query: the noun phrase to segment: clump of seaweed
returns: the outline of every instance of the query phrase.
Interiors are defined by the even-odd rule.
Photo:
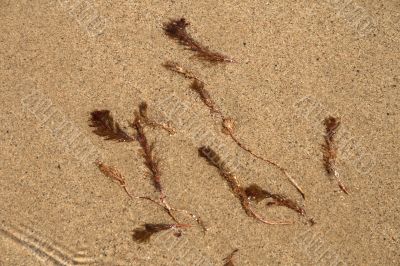
[[[231,171],[222,160],[218,154],[213,150],[209,147],[203,146],[198,149],[200,156],[206,158],[207,162],[218,169],[220,174],[227,182],[232,192],[239,200],[243,209],[248,216],[256,219],[266,224],[274,225],[283,224],[290,224],[293,222],[283,221],[274,221],[268,220],[264,218],[253,210],[250,203],[251,203],[248,197],[244,188],[239,184],[237,176],[231,172]]]
[[[323,160],[324,166],[328,175],[335,178],[339,187],[345,194],[349,194],[347,189],[341,181],[339,177],[339,173],[336,168],[337,149],[338,150],[335,139],[335,136],[339,128],[341,123],[340,118],[336,118],[331,116],[329,116],[324,120],[324,124],[326,128],[326,133],[324,137],[325,142],[322,146],[323,152]]]
[[[210,94],[205,87],[204,82],[200,81],[195,75],[187,74],[192,72],[181,67],[178,63],[173,62],[169,62],[164,64],[165,67],[170,70],[178,73],[191,80],[192,80],[191,89],[197,93],[204,104],[209,108],[210,112],[218,114],[222,121],[222,131],[227,135],[242,149],[247,152],[254,157],[263,161],[277,168],[291,183],[297,190],[303,198],[305,198],[305,194],[303,190],[294,179],[288,172],[288,171],[277,163],[269,159],[263,157],[255,153],[249,148],[242,143],[236,136],[234,132],[235,128],[235,121],[231,118],[224,115],[217,107]]]
[[[163,208],[164,211],[172,218],[175,223],[167,226],[164,224],[147,224],[141,229],[134,230],[134,239],[140,242],[150,238],[150,236],[157,232],[169,229],[186,228],[190,226],[179,222],[173,212],[182,212],[191,217],[203,228],[204,232],[207,230],[202,220],[196,215],[186,210],[184,210],[173,208],[168,204],[161,182],[161,172],[159,168],[159,161],[154,154],[154,144],[150,144],[146,137],[144,129],[145,125],[153,127],[159,127],[168,131],[169,128],[165,128],[164,126],[157,126],[162,124],[157,123],[149,119],[147,115],[147,104],[143,102],[140,104],[139,109],[135,114],[134,120],[131,125],[136,131],[135,139],[124,132],[126,136],[118,133],[126,139],[137,140],[141,147],[141,152],[144,159],[144,163],[150,172],[154,187],[160,194],[159,200],[146,196],[138,196],[134,195],[128,191],[126,182],[124,177],[116,167],[110,166],[98,160],[95,162],[101,172],[113,181],[117,182],[129,197],[131,199],[143,199],[154,203]],[[102,121],[98,127],[100,131],[94,131],[94,133],[100,136],[107,136],[106,140],[117,139],[112,132],[119,132],[114,128],[119,128],[118,123],[114,123],[109,110],[104,110],[100,112],[106,115],[101,119],[95,119],[94,121]],[[98,111],[91,112],[92,118],[91,120],[93,125],[93,117],[97,117]],[[104,125],[113,125],[111,126],[102,126]],[[114,130],[109,130],[110,128]]]
[[[91,112],[91,116],[90,121],[91,122],[90,126],[96,128],[92,131],[96,134],[103,137],[107,140],[116,140],[122,142],[129,142],[133,141],[133,138],[127,134],[124,130],[121,129],[119,123],[115,122],[109,110],[96,110]]]
[[[234,255],[240,250],[236,248],[236,249],[233,250],[228,256],[223,259],[224,262],[224,266],[234,266],[233,259]]]
[[[190,24],[184,17],[179,19],[172,19],[168,22],[163,24],[163,28],[166,35],[171,38],[177,41],[181,45],[185,46],[188,49],[196,53],[196,56],[201,59],[214,63],[229,62],[234,62],[234,60],[220,53],[211,51],[210,49],[194,39],[187,31],[186,29]]]

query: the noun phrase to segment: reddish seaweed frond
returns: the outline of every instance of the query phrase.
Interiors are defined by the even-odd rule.
[[[224,262],[224,266],[234,266],[233,259],[234,255],[240,250],[236,248],[236,249],[233,250],[228,256],[223,259]]]
[[[96,134],[103,137],[107,140],[116,140],[122,142],[128,142],[133,141],[133,138],[126,133],[126,132],[122,130],[119,124],[115,122],[109,110],[96,110],[91,112],[91,116],[90,121],[91,122],[90,126],[96,128],[92,131]]]
[[[234,60],[220,53],[211,51],[209,48],[203,45],[199,42],[193,39],[186,29],[190,24],[184,17],[179,19],[173,19],[163,25],[164,33],[169,37],[175,40],[180,44],[184,46],[191,51],[196,52],[196,56],[200,59],[215,63],[224,62],[234,62]]]
[[[158,161],[153,154],[154,145],[149,143],[146,136],[144,132],[144,127],[140,115],[136,112],[133,124],[132,122],[132,127],[136,129],[137,135],[136,133],[136,138],[139,143],[141,147],[142,155],[145,161],[145,164],[151,173],[151,176],[154,186],[158,192],[162,193],[162,188],[160,180],[161,174]]]
[[[339,177],[339,173],[336,168],[337,151],[338,151],[337,145],[335,139],[335,135],[336,135],[341,123],[340,118],[337,118],[330,116],[324,119],[324,123],[326,132],[324,138],[325,142],[322,146],[323,154],[323,161],[325,169],[328,175],[335,177],[339,187],[344,193],[348,194],[348,191],[344,185],[341,181]]]
[[[162,224],[164,223],[156,224],[147,223],[142,226],[144,227],[134,229],[133,234],[133,240],[139,243],[147,242],[150,240],[151,236],[162,231],[168,230],[171,229],[175,229],[188,227],[191,225],[181,224]],[[180,234],[176,235],[180,237]]]
[[[239,200],[243,209],[248,216],[256,219],[266,224],[274,225],[281,224],[290,224],[293,222],[281,221],[273,221],[267,220],[257,213],[251,208],[250,201],[247,196],[245,190],[239,183],[237,176],[232,173],[226,165],[221,159],[219,155],[209,147],[205,146],[199,147],[199,155],[207,160],[208,163],[214,166],[218,169],[220,174],[227,182],[232,192]]]
[[[219,111],[211,97],[211,96],[207,90],[205,89],[204,84],[203,82],[196,79],[192,81],[191,85],[191,89],[197,93],[204,104],[209,108],[211,112],[220,114],[221,116],[221,111]]]

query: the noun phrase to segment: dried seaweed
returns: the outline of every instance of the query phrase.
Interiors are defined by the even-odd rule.
[[[103,137],[107,140],[116,140],[122,142],[128,142],[133,141],[133,138],[126,133],[126,132],[122,130],[119,124],[115,122],[109,110],[96,110],[91,112],[91,116],[90,121],[91,122],[90,126],[96,128],[92,131],[96,134]]]
[[[162,231],[173,229],[188,227],[191,225],[181,224],[157,224],[145,223],[147,224],[143,224],[143,227],[134,229],[133,234],[133,240],[139,243],[147,242],[150,240],[151,236]]]
[[[281,221],[273,221],[267,220],[253,210],[251,207],[250,201],[247,196],[245,190],[239,183],[236,174],[235,176],[221,159],[218,154],[209,147],[203,146],[198,149],[199,151],[199,155],[207,160],[208,163],[214,166],[218,169],[220,174],[227,182],[230,187],[232,192],[240,201],[241,205],[245,212],[248,216],[256,219],[266,224],[274,225],[279,224],[290,224],[293,222]]]
[[[196,52],[196,56],[200,59],[215,63],[224,62],[234,62],[234,60],[224,55],[217,52],[213,52],[208,48],[192,38],[186,29],[190,24],[184,17],[179,19],[172,19],[167,23],[164,24],[163,27],[165,34],[169,37],[175,40],[180,44],[184,46],[191,51]]]
[[[228,256],[223,259],[224,263],[224,266],[234,266],[233,259],[234,255],[238,252],[239,248],[238,250],[237,248],[233,250]]]
[[[203,82],[194,76],[186,74],[187,73],[191,73],[190,71],[183,68],[176,63],[170,62],[163,65],[168,65],[167,69],[181,74],[185,77],[193,80],[191,84],[191,89],[195,91],[199,96],[203,102],[209,109],[213,113],[218,114],[222,121],[222,131],[227,135],[242,149],[247,152],[254,157],[274,166],[286,177],[297,190],[303,198],[305,198],[305,194],[303,190],[294,179],[288,172],[288,171],[277,163],[269,159],[263,157],[254,153],[251,149],[246,146],[236,137],[234,133],[235,127],[235,121],[231,118],[224,115],[217,107],[210,94],[205,87]]]
[[[144,132],[144,127],[142,123],[141,118],[136,112],[133,124],[132,122],[132,127],[136,129],[137,134],[136,135],[136,139],[139,143],[141,147],[141,153],[145,161],[145,164],[151,173],[151,177],[154,186],[158,192],[163,193],[163,189],[160,181],[161,173],[159,167],[159,162],[153,154],[154,145],[149,143]]]
[[[347,189],[341,181],[339,177],[339,173],[336,168],[336,164],[337,152],[338,149],[335,140],[335,136],[339,128],[341,123],[340,118],[337,118],[330,116],[324,120],[324,124],[326,128],[326,133],[324,137],[325,142],[322,146],[323,152],[323,160],[324,166],[328,175],[335,178],[339,187],[344,193],[349,194]]]

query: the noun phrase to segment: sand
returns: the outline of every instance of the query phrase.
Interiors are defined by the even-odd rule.
[[[0,265],[70,265],[76,263],[88,263],[94,265],[223,265],[223,260],[235,247],[240,250],[234,257],[235,265],[396,265],[400,264],[399,239],[399,170],[400,3],[394,0],[378,1],[321,1],[311,4],[307,1],[120,1],[81,1],[83,6],[74,6],[75,1],[17,1],[1,0],[0,5],[0,86],[1,90],[0,225]],[[172,223],[171,219],[158,207],[143,201],[131,201],[117,184],[101,174],[93,162],[97,158],[118,168],[125,177],[128,189],[133,193],[157,197],[141,157],[138,142],[122,143],[106,141],[92,133],[88,123],[90,112],[96,109],[109,109],[125,130],[132,133],[128,123],[141,100],[149,103],[149,116],[166,122],[170,120],[178,132],[171,136],[160,130],[146,130],[149,139],[155,142],[155,151],[161,162],[162,180],[170,205],[193,211],[201,216],[209,229],[205,235],[196,225],[177,239],[168,231],[155,236],[148,243],[138,244],[132,240],[132,230],[144,223]],[[197,156],[197,147],[210,144],[232,163],[242,185],[256,183],[275,192],[284,193],[301,204],[317,224],[310,226],[294,212],[279,207],[267,208],[261,203],[256,209],[272,220],[289,219],[295,224],[284,226],[268,226],[247,216],[216,169]],[[166,60],[173,60],[190,69],[203,80],[220,109],[235,120],[237,137],[256,153],[274,160],[286,168],[306,191],[305,202],[277,169],[252,157],[221,132],[219,122],[189,88],[189,81],[161,67]],[[236,63],[214,65],[197,59],[163,34],[162,23],[183,16],[190,22],[189,33],[212,49],[232,56]],[[350,193],[346,196],[326,174],[322,164],[323,118],[329,115],[341,116],[342,123],[337,140],[340,146],[337,168]],[[193,223],[192,219],[182,216],[184,222]]]

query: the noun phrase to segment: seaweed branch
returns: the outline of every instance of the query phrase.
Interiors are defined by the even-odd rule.
[[[238,250],[237,248],[233,250],[228,256],[223,259],[224,263],[224,266],[234,266],[233,259],[234,255],[238,252],[239,248]]]
[[[96,110],[91,112],[91,116],[90,121],[91,122],[90,126],[96,128],[92,131],[96,134],[103,137],[107,140],[116,140],[122,142],[128,142],[133,141],[133,138],[126,133],[126,132],[122,130],[119,124],[115,122],[109,110]]]
[[[145,161],[145,165],[149,170],[151,174],[151,178],[154,186],[156,190],[160,193],[160,201],[171,218],[178,223],[179,222],[172,212],[182,212],[192,217],[203,229],[205,231],[207,230],[202,220],[196,215],[186,210],[177,209],[170,206],[166,199],[166,195],[164,192],[163,187],[161,183],[161,172],[159,168],[159,161],[153,153],[154,148],[154,144],[149,144],[146,136],[144,132],[143,119],[145,120],[143,109],[143,103],[139,108],[139,112],[135,112],[134,120],[131,126],[137,131],[136,138],[139,143],[141,147],[142,155]]]
[[[196,56],[200,59],[215,63],[222,62],[234,62],[234,60],[220,53],[211,51],[209,48],[203,45],[199,42],[193,39],[186,29],[190,24],[184,17],[179,19],[172,19],[168,22],[163,24],[163,29],[166,35],[171,38],[177,41],[179,44],[184,46],[191,51],[196,52]]]
[[[146,224],[142,230],[138,229],[134,231],[134,237],[138,242],[142,242],[150,238],[151,235],[160,231],[175,228],[185,228],[191,225],[181,224],[172,212],[182,212],[191,217],[203,228],[204,232],[207,230],[202,220],[196,215],[186,210],[182,210],[171,207],[168,203],[161,184],[161,172],[159,168],[159,162],[153,152],[155,146],[149,143],[144,132],[144,125],[148,125],[152,127],[159,127],[171,132],[173,128],[168,125],[160,124],[148,118],[147,113],[147,104],[143,102],[139,107],[139,111],[135,113],[135,118],[132,125],[136,130],[136,140],[140,143],[143,158],[144,158],[146,167],[150,170],[154,186],[160,194],[159,201],[147,196],[136,196],[128,191],[125,179],[117,168],[108,165],[98,160],[95,163],[101,172],[112,180],[120,185],[130,199],[140,199],[149,201],[158,205],[172,218],[175,223],[167,226],[164,224]],[[117,139],[121,141],[133,141],[134,139],[126,133],[121,130],[117,122],[115,124],[109,110],[103,110],[101,111],[92,111],[91,126],[97,127],[94,133],[101,136],[107,136],[107,139]]]
[[[171,126],[170,123],[160,123],[150,119],[148,116],[148,111],[147,113],[148,107],[148,106],[146,102],[142,102],[139,106],[139,113],[144,123],[149,126],[153,128],[160,128],[166,131],[171,135],[175,134],[176,133],[176,129]]]
[[[284,195],[280,194],[272,193],[262,188],[256,184],[252,184],[245,188],[245,192],[249,200],[254,202],[258,204],[261,201],[265,199],[272,199],[272,201],[267,202],[267,206],[271,206],[274,205],[279,206],[283,206],[296,212],[301,216],[306,217],[305,209],[301,207],[298,203]],[[315,223],[313,218],[308,218],[308,222],[312,225]]]
[[[339,128],[341,123],[340,118],[337,118],[330,116],[324,119],[324,124],[326,128],[326,133],[324,137],[325,142],[322,146],[323,152],[323,158],[324,166],[328,175],[335,178],[337,182],[339,187],[345,194],[349,194],[346,188],[339,178],[339,173],[336,168],[337,148],[336,142],[334,138]]]
[[[218,154],[209,147],[203,146],[198,149],[199,151],[199,155],[207,160],[207,162],[218,169],[220,174],[227,182],[230,187],[232,192],[239,200],[243,209],[248,216],[256,219],[266,224],[274,225],[281,224],[290,224],[293,222],[283,221],[274,221],[268,220],[264,218],[253,210],[247,195],[245,189],[239,184],[237,176],[232,173],[229,168],[226,167],[226,165],[221,159]]]
[[[277,163],[269,159],[263,157],[255,153],[249,148],[242,143],[234,134],[235,126],[235,121],[231,118],[226,116],[218,109],[209,92],[205,87],[204,82],[200,81],[197,77],[185,73],[191,73],[190,71],[185,69],[178,64],[174,62],[168,62],[163,65],[168,65],[167,69],[181,74],[192,81],[190,88],[197,93],[204,104],[209,108],[210,112],[218,114],[222,122],[222,131],[227,135],[242,149],[247,152],[254,157],[263,161],[277,168],[291,183],[301,195],[305,199],[305,194],[303,190],[293,177],[288,173],[288,171]]]

